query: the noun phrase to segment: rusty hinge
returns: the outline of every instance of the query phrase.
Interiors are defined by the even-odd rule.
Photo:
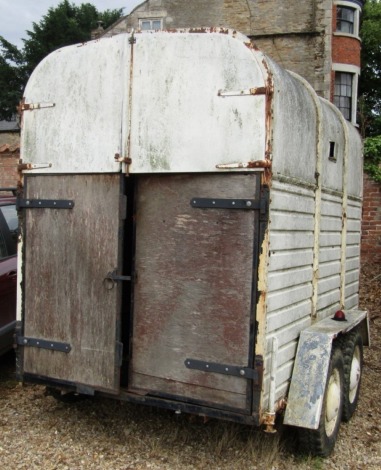
[[[187,358],[184,362],[185,366],[189,369],[193,369],[202,371],[207,372],[233,376],[239,377],[247,379],[252,379],[256,384],[259,379],[258,370],[247,367],[242,367],[231,365],[209,362],[192,359]]]
[[[51,168],[53,164],[49,163],[35,163],[37,164],[31,163],[20,163],[17,168],[19,172],[23,171],[24,170],[31,170],[40,169]]]
[[[237,162],[222,164],[217,164],[216,167],[218,169],[266,169],[271,168],[272,164],[273,163],[269,160],[255,160],[257,161],[241,162]]]
[[[218,96],[224,97],[235,96],[248,96],[265,95],[266,93],[266,87],[255,87],[247,89],[230,91],[226,90],[219,90],[218,92]]]
[[[46,103],[21,103],[19,109],[21,111],[33,110],[47,108],[55,107],[55,103],[48,102]]]
[[[116,153],[114,157],[115,162],[122,163],[126,163],[124,164],[130,165],[132,163],[132,159],[128,157],[124,157],[122,156],[118,153]]]

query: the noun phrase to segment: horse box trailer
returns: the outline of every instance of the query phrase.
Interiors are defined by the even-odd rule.
[[[284,413],[284,423],[299,428],[302,445],[311,453],[326,455],[333,449],[341,419],[349,420],[356,406],[360,383],[363,344],[368,344],[367,312],[358,310],[359,256],[362,185],[362,145],[357,131],[330,102],[318,97],[309,84],[299,76],[286,71],[256,49],[248,38],[234,31],[219,29],[124,34],[57,50],[41,61],[29,80],[22,105],[22,177],[18,205],[22,226],[19,254],[21,283],[18,298],[18,327],[16,336],[19,378],[24,381],[42,383],[63,393],[96,394],[264,427],[272,432],[277,413]]]

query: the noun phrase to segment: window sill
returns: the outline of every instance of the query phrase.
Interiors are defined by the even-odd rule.
[[[346,37],[358,40],[360,43],[362,42],[360,37],[354,34],[346,33],[342,32],[338,32],[336,31],[332,33],[334,34],[332,35],[339,37]]]

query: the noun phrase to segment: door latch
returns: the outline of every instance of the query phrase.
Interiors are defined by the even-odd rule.
[[[127,276],[119,275],[117,273],[117,268],[113,271],[108,273],[104,279],[103,283],[105,288],[108,290],[112,290],[113,289],[116,282],[126,282],[126,281],[130,282],[131,280],[131,276]]]

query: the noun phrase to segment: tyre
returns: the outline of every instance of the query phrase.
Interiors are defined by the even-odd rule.
[[[324,395],[322,408],[320,416],[319,426],[316,430],[301,428],[299,430],[299,441],[302,452],[317,456],[325,457],[331,454],[334,448],[337,438],[341,421],[343,405],[344,381],[344,361],[341,349],[335,346],[332,351],[329,367],[326,387]]]
[[[338,341],[342,351],[344,360],[344,390],[343,409],[342,420],[348,422],[356,410],[359,396],[363,364],[363,342],[360,333],[356,330],[352,330],[352,331],[342,336]]]

